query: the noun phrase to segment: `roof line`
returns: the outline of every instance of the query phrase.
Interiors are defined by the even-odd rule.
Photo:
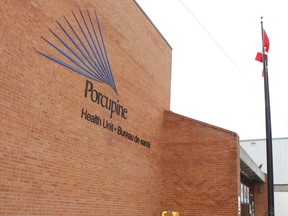
[[[241,142],[256,141],[264,141],[267,139],[265,138],[260,138],[256,139],[245,139],[239,141]],[[278,140],[287,139],[288,141],[288,137],[283,137],[273,138],[272,136],[272,140]]]
[[[240,164],[241,171],[242,171],[246,174],[248,178],[256,178],[262,182],[265,182],[265,175],[262,171],[253,160],[249,155],[244,149],[244,148],[240,146],[240,161],[242,161],[245,165]],[[249,171],[249,173],[245,173],[245,171]]]
[[[237,133],[233,131],[227,129],[208,123],[195,119],[194,119],[190,117],[188,117],[178,113],[176,113],[170,110],[164,110],[164,112],[166,112],[171,113],[180,117],[183,119],[186,119],[188,121],[192,122],[192,121],[198,124],[206,126],[212,128],[216,130],[221,131],[225,133],[231,134],[235,137],[238,137],[239,140],[239,137]]]
[[[157,31],[166,43],[170,48],[172,51],[173,49],[166,39],[156,26],[145,12],[136,0],[133,0],[138,7],[146,17],[153,26]]]

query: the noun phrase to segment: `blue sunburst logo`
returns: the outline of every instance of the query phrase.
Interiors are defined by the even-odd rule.
[[[64,25],[57,21],[58,24],[63,32],[67,37],[64,39],[54,32],[53,30],[49,29],[55,38],[60,41],[61,46],[57,46],[42,36],[45,41],[63,55],[65,60],[61,60],[42,52],[38,51],[37,52],[61,65],[66,67],[84,76],[96,81],[105,83],[112,87],[116,94],[118,95],[106,47],[100,24],[96,11],[90,14],[88,10],[84,13],[80,9],[80,13],[77,19],[76,14],[72,11],[74,18],[77,23],[74,27],[64,15],[64,17],[66,24]]]

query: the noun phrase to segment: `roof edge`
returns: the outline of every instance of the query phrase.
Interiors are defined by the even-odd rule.
[[[172,51],[173,49],[172,47],[163,35],[152,21],[142,8],[136,0],[133,0],[134,2],[145,16],[157,31],[166,43],[170,48]]]
[[[240,140],[240,142],[244,142],[259,141],[264,141],[267,139],[265,138],[256,138],[254,139],[246,139]],[[272,140],[283,140],[287,139],[288,141],[288,137],[279,137],[273,138],[272,136]]]
[[[175,115],[179,115],[178,116],[189,121],[192,121],[201,125],[205,125],[206,126],[214,129],[220,131],[230,134],[231,134],[239,139],[239,137],[237,133],[220,127],[214,125],[201,121],[185,116],[177,113],[175,113],[169,110],[164,110],[164,114],[165,112],[170,113]]]
[[[245,163],[247,168],[253,173],[255,174],[253,175],[261,181],[261,182],[265,182],[265,175],[262,171],[256,164],[253,160],[244,149],[240,146],[240,160],[244,162],[242,163]]]

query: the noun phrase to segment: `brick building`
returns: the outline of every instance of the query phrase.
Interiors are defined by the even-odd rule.
[[[163,210],[178,210],[181,216],[202,215],[238,215],[241,184],[240,173],[240,151],[238,135],[230,131],[176,114],[170,111],[170,89],[172,49],[135,2],[131,0],[40,1],[36,0],[23,1],[13,0],[0,1],[1,16],[0,21],[1,86],[0,135],[1,148],[0,159],[0,215],[126,215],[160,215]]]

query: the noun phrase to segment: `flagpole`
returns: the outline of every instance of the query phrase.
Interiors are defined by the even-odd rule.
[[[261,17],[261,22],[262,44],[262,51],[263,67],[264,79],[265,101],[265,106],[266,128],[266,143],[267,165],[267,169],[268,191],[268,216],[273,216],[275,215],[274,208],[274,190],[273,169],[273,161],[272,140],[271,124],[270,103],[269,89],[268,72],[268,58],[266,54],[265,55],[264,40],[263,17]]]

